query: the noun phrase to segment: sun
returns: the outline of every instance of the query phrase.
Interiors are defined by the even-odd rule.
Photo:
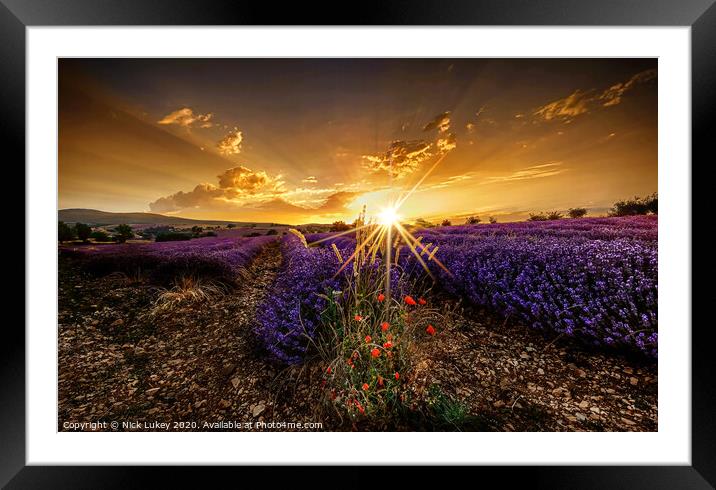
[[[380,223],[385,226],[392,226],[400,220],[400,216],[397,212],[397,210],[394,206],[385,208],[379,213],[378,218]]]

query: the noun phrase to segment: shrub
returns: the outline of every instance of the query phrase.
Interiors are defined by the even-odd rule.
[[[481,221],[481,219],[479,217],[475,216],[469,216],[471,217],[467,217],[465,223],[467,225],[475,225],[480,223]]]
[[[582,207],[578,207],[574,208],[570,208],[568,211],[568,216],[571,218],[581,218],[585,217],[587,213],[587,209]]]
[[[444,219],[441,224],[441,226],[451,226],[451,221],[447,219]]]
[[[332,232],[339,232],[346,231],[352,228],[351,227],[351,226],[347,224],[343,221],[335,221],[337,222],[333,222],[330,228],[331,233]]]
[[[233,223],[230,223],[226,225],[227,230],[228,229],[232,229],[236,227],[237,226]]]
[[[261,233],[257,232],[252,232],[246,235],[248,237],[256,237],[261,236]]]
[[[59,220],[58,225],[58,239],[60,242],[64,242],[72,240],[75,238],[75,230],[64,222]]]
[[[497,219],[491,216],[489,218],[489,223],[491,224],[495,224],[497,223]]]
[[[268,230],[266,234],[268,236],[278,235],[278,231],[276,229],[272,228]]]
[[[91,236],[92,230],[90,226],[82,223],[75,223],[75,232],[78,238],[84,242],[88,242],[88,240]]]
[[[111,237],[103,230],[96,230],[92,232],[90,237],[96,241],[97,242],[107,242],[111,241]]]
[[[115,229],[116,235],[115,233],[115,238],[117,242],[122,243],[126,242],[126,240],[133,238],[134,234],[132,229],[130,225],[124,224],[119,224]]]
[[[558,220],[563,218],[563,216],[561,212],[556,211],[552,211],[547,214],[547,220]]]
[[[651,214],[658,214],[658,197],[656,193],[645,197],[644,198],[636,197],[630,200],[625,200],[616,202],[608,214],[611,216],[629,216]]]
[[[536,214],[530,213],[528,218],[527,221],[546,221],[549,219],[546,215],[542,213],[538,213]]]

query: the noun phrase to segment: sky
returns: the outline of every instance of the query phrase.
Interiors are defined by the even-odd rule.
[[[59,64],[59,207],[124,212],[144,211],[197,219],[274,222],[295,224],[354,220],[364,205],[369,216],[402,201],[398,212],[402,219],[463,222],[467,216],[493,217],[500,221],[524,220],[530,213],[585,207],[591,216],[604,215],[615,201],[657,192],[657,59],[139,59],[60,59]]]

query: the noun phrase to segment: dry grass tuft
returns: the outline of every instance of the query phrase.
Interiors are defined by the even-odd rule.
[[[164,290],[155,301],[151,314],[157,314],[170,312],[180,307],[200,303],[217,299],[225,296],[227,292],[225,286],[214,281],[209,281],[192,276],[181,276],[175,281],[175,285],[170,290]]]

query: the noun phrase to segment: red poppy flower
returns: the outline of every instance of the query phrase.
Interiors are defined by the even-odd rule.
[[[360,413],[363,414],[365,413],[365,411],[361,404],[356,400],[355,403]]]
[[[394,374],[396,380],[399,380],[400,376],[401,375],[397,372],[395,372],[395,376]]]
[[[380,350],[377,348],[375,348],[371,350],[371,356],[374,358],[376,358],[380,356]]]
[[[417,304],[415,300],[412,297],[408,295],[409,296],[405,296],[404,301],[407,304],[413,306]]]
[[[418,303],[421,305],[426,305],[427,303],[427,301],[423,298],[422,297],[418,299]]]
[[[430,335],[432,336],[435,335],[436,331],[434,327],[432,325],[428,325],[427,329],[426,327],[426,332]]]
[[[394,345],[390,342],[387,342],[383,344],[383,347],[387,349],[391,348]]]
[[[355,318],[354,316],[355,321],[360,321],[364,318],[360,315],[355,315]]]
[[[357,351],[354,351],[352,357],[354,358],[352,359],[357,359],[359,355]]]
[[[379,293],[381,294],[378,294],[377,299],[379,302],[383,302],[385,299],[385,295],[383,293]]]
[[[369,385],[366,383],[365,382],[362,386],[362,388],[365,392],[366,391],[369,389]]]
[[[389,326],[390,326],[388,322],[383,322],[381,325],[381,330],[384,332],[388,330]]]
[[[332,370],[330,366],[328,368],[327,366],[326,373],[329,374],[333,371]]]
[[[365,338],[365,342],[368,343],[370,343],[372,340],[371,336],[369,335],[368,334]]]
[[[378,385],[382,387],[384,383],[384,381],[382,377],[382,376],[379,375],[378,378]]]

